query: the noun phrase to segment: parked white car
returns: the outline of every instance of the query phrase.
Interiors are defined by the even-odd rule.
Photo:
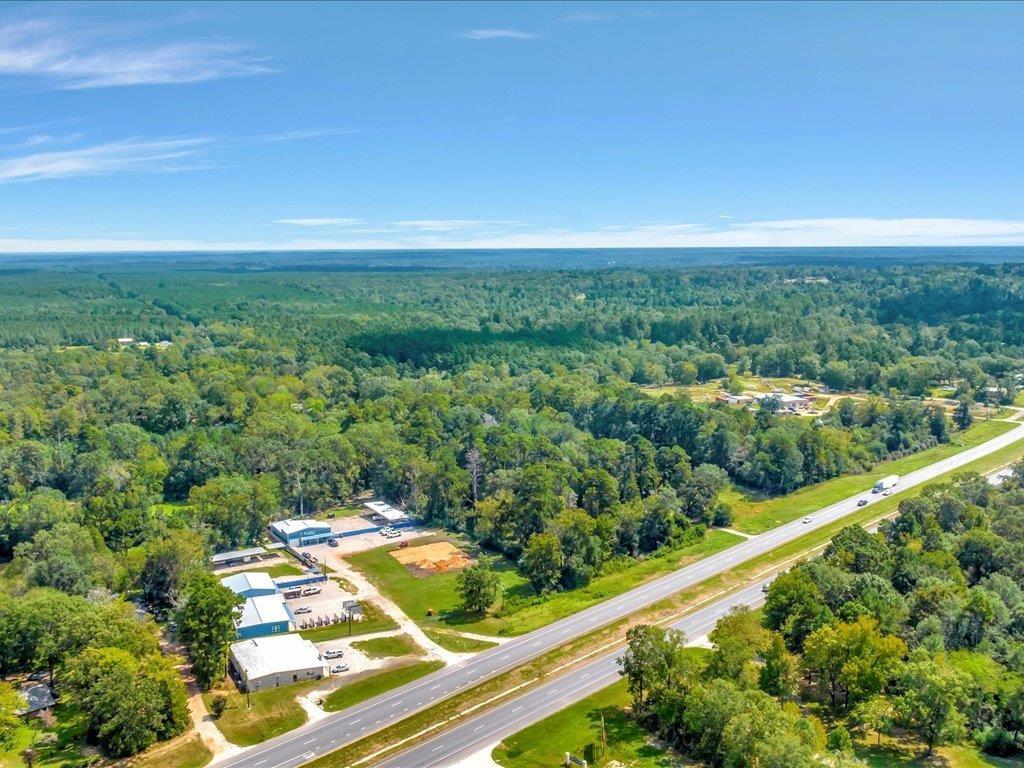
[[[330,649],[323,652],[323,658],[327,659],[331,659],[340,658],[344,655],[344,651],[340,649]]]
[[[332,674],[342,673],[349,670],[349,665],[343,663],[343,664],[334,665],[329,669]]]

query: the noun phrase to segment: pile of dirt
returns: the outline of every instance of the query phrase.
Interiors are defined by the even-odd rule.
[[[466,554],[449,542],[444,541],[418,546],[392,550],[389,554],[417,575],[427,575],[465,568],[474,562]]]

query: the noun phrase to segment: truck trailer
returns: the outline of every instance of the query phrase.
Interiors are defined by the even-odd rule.
[[[900,479],[898,475],[891,475],[877,481],[873,488],[873,493],[883,493],[895,487],[898,483]]]

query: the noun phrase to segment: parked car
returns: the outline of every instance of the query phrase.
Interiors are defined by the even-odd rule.
[[[331,547],[338,547],[339,545],[338,540],[334,538],[330,538],[327,543]]]
[[[332,674],[342,673],[349,670],[349,665],[343,663],[343,664],[334,665],[329,669]]]
[[[399,548],[405,548],[409,546],[409,542],[407,540],[403,540],[403,541],[399,543]]]
[[[342,649],[329,649],[324,651],[322,655],[326,659],[334,659],[343,657],[344,652]]]
[[[857,505],[858,507],[862,507],[868,504],[869,500],[866,498],[862,498],[858,500]]]
[[[297,615],[302,614],[311,613],[312,609],[310,606],[302,606],[295,609],[293,613]]]
[[[321,593],[322,589],[321,587],[309,587],[302,589],[301,596],[308,596],[315,595]]]

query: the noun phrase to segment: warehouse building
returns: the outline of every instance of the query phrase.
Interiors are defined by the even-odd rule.
[[[243,687],[253,692],[309,680],[320,679],[328,675],[328,667],[313,644],[297,635],[285,635],[276,637],[266,637],[238,642],[230,646],[231,663]]]
[[[253,572],[240,572],[225,577],[220,580],[221,584],[240,596],[246,598],[276,594],[279,590],[276,584],[267,572],[255,571]]]
[[[312,520],[289,519],[272,523],[270,529],[273,536],[288,545],[295,547],[324,543],[335,536],[329,524],[325,522]]]
[[[295,618],[281,594],[274,594],[251,597],[246,600],[235,623],[237,638],[245,639],[274,634],[282,634],[295,630]]]

